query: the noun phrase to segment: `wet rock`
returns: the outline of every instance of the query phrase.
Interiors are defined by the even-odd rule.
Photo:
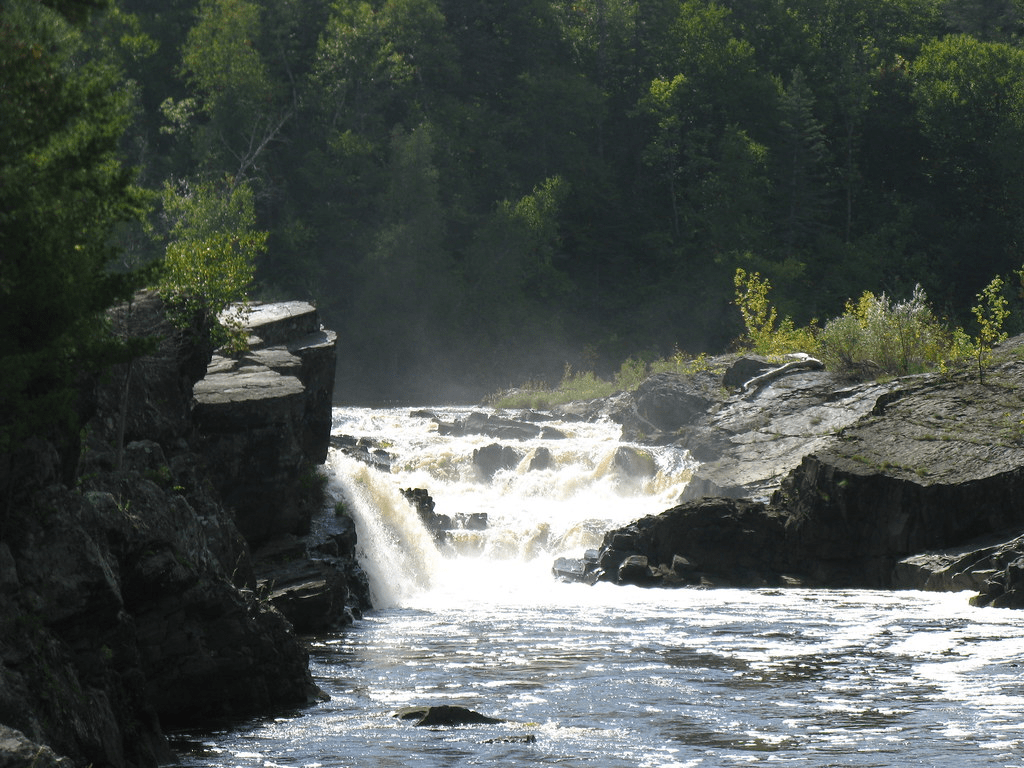
[[[263,547],[253,555],[253,567],[257,577],[257,593],[285,616],[299,634],[311,634],[335,630],[350,624],[370,607],[369,586],[365,575],[356,560],[355,550],[356,540],[354,526],[343,526],[343,530],[332,535],[311,550],[306,540],[296,537],[282,537]]]
[[[629,446],[620,446],[615,451],[612,458],[613,465],[618,473],[625,477],[633,479],[641,479],[653,477],[657,474],[657,465],[652,455],[645,451]]]
[[[488,513],[461,513],[456,515],[453,521],[455,527],[459,529],[480,531],[488,529]]]
[[[330,446],[355,459],[373,468],[386,474],[390,474],[392,457],[375,440],[368,438],[357,438],[346,435],[330,436]]]
[[[65,757],[58,756],[50,747],[36,743],[28,739],[21,731],[0,724],[0,765],[4,768],[74,768],[73,761]]]
[[[456,530],[479,531],[486,530],[488,526],[488,513],[459,513],[455,517],[439,513],[435,510],[435,502],[426,489],[402,489],[402,493],[408,501],[412,503],[425,527],[433,536],[437,545],[449,543],[451,532]]]
[[[1021,569],[1024,564],[1024,535],[1004,544],[978,552],[981,556],[974,564],[969,574],[972,578],[972,583],[983,582],[976,589],[980,593],[971,600],[972,605],[981,607],[988,606],[995,607],[1020,608],[1024,607],[1024,581],[1022,577]]]
[[[534,734],[524,734],[526,735],[513,736],[483,740],[485,744],[502,743],[510,743],[533,744],[537,742],[537,736]]]
[[[533,422],[553,420],[553,416],[530,411],[524,411],[514,418],[510,418],[496,414],[487,414],[475,412],[451,424],[439,423],[439,433],[452,435],[479,434],[502,440],[528,440],[538,438],[549,440],[564,439],[566,434],[551,426],[540,426]]]
[[[529,471],[540,471],[550,468],[553,460],[551,452],[547,447],[539,446],[531,455],[528,467]]]
[[[643,555],[629,555],[619,566],[617,572],[617,581],[621,584],[645,585],[654,581],[655,577],[649,565],[648,558]]]
[[[573,582],[583,581],[586,571],[586,564],[584,559],[580,558],[574,558],[560,557],[555,560],[552,568],[552,572],[555,578],[562,581]]]
[[[473,451],[473,463],[482,478],[486,480],[491,480],[496,472],[503,470],[514,469],[524,457],[521,453],[510,446],[495,443]]]
[[[661,582],[669,573],[671,586],[696,581],[701,577],[712,577],[734,586],[757,586],[777,582],[781,571],[785,518],[762,504],[744,500],[708,498],[683,504],[660,514],[643,518],[623,528],[607,532],[598,559],[602,580],[648,585]]]
[[[394,717],[404,720],[413,720],[415,726],[453,726],[479,724],[496,724],[506,722],[500,719],[487,716],[473,710],[461,706],[449,705],[435,705],[433,706],[413,706],[403,708],[394,713]]]
[[[438,434],[457,436],[472,434],[481,434],[495,439],[514,440],[526,440],[538,438],[542,435],[542,428],[535,424],[506,418],[493,414],[487,414],[479,412],[473,412],[464,418],[450,423],[438,422]]]

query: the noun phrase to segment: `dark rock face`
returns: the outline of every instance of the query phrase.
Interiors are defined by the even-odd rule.
[[[296,537],[278,539],[254,553],[254,567],[258,575],[257,593],[269,601],[288,621],[299,635],[306,635],[334,631],[349,625],[371,606],[368,579],[356,560],[356,539],[354,525],[345,517],[349,524],[310,550],[307,540]]]
[[[203,452],[225,503],[236,511],[239,528],[250,543],[258,545],[276,536],[307,532],[309,524],[308,509],[302,504],[303,486],[315,482],[312,468],[324,461],[329,446],[335,357],[335,333],[321,329],[316,309],[302,301],[254,307],[249,318],[250,350],[237,359],[215,356],[204,378],[194,386],[194,418],[203,440]]]
[[[311,330],[289,348],[257,347],[231,371],[215,367],[210,378],[242,393],[237,398],[206,384],[193,411],[193,385],[206,372],[210,354],[201,329],[181,333],[166,322],[158,297],[142,293],[130,308],[115,314],[116,325],[127,335],[161,338],[152,353],[97,381],[93,414],[84,433],[82,454],[70,471],[48,443],[38,439],[1,458],[0,479],[6,501],[0,564],[0,763],[17,765],[27,749],[35,749],[32,765],[76,763],[132,768],[172,762],[162,729],[169,726],[200,725],[209,718],[253,715],[306,704],[321,696],[308,671],[307,652],[277,605],[318,605],[305,613],[309,626],[324,626],[359,603],[347,558],[354,552],[354,534],[321,543],[320,562],[333,563],[345,574],[345,583],[330,589],[337,575],[326,568],[314,574],[328,584],[329,605],[306,599],[312,593],[289,583],[272,595],[258,588],[248,543],[215,485],[230,496],[254,468],[270,477],[294,476],[294,462],[312,466],[311,444],[326,446],[327,433],[309,439],[306,430],[323,430],[323,416],[312,418],[310,384],[326,374],[307,374],[303,355],[325,355]],[[220,441],[196,436],[195,411],[223,430]],[[248,424],[232,413],[239,402],[260,403]],[[272,329],[267,335],[286,345],[292,336]],[[268,398],[251,394],[259,386],[272,392]],[[209,475],[210,467],[228,469],[224,475]],[[67,475],[78,476],[73,486],[61,482]],[[299,580],[308,585],[315,575],[306,572]]]
[[[735,586],[759,586],[780,582],[780,560],[784,531],[784,518],[759,503],[742,500],[705,498],[683,504],[656,516],[649,516],[606,534],[601,549],[584,561],[584,572],[597,572],[596,579],[647,586],[678,586],[711,583]],[[563,567],[566,576],[572,575],[572,571]]]

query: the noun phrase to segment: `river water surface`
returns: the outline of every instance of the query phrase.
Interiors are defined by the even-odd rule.
[[[549,573],[552,559],[597,545],[605,529],[671,507],[693,468],[684,451],[659,449],[656,475],[640,479],[618,475],[611,457],[619,443],[613,424],[555,424],[568,438],[543,443],[554,459],[547,470],[526,469],[541,441],[510,443],[524,455],[520,466],[482,482],[472,467],[472,451],[495,441],[484,437],[441,438],[432,419],[402,410],[335,409],[335,433],[382,440],[393,459],[392,474],[384,474],[337,453],[330,460],[332,492],[355,518],[376,608],[350,628],[312,642],[311,670],[331,700],[311,708],[210,733],[188,735],[182,765],[325,768],[329,766],[700,766],[1024,766],[1024,613],[969,607],[966,594],[795,590],[664,590],[557,583]],[[427,488],[442,514],[487,512],[488,531],[457,531],[449,544],[437,548],[399,491],[409,487]],[[455,703],[507,721],[500,724],[441,729],[417,728],[392,716],[398,707]],[[458,410],[436,410],[443,421],[465,415]]]

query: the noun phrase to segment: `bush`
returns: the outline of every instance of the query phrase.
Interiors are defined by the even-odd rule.
[[[875,374],[902,375],[924,372],[962,358],[969,346],[963,333],[949,330],[934,314],[921,287],[917,285],[910,299],[895,302],[883,294],[877,297],[866,291],[855,304],[848,301],[844,315],[828,322],[818,336],[818,350],[823,362],[832,370],[870,372]]]
[[[759,273],[748,273],[742,269],[737,269],[734,278],[736,293],[735,303],[740,309],[746,328],[746,335],[742,341],[758,354],[770,357],[777,357],[796,352],[815,353],[817,346],[814,325],[803,328],[796,328],[791,318],[786,317],[778,321],[777,311],[767,298],[772,286],[768,280],[761,278]]]

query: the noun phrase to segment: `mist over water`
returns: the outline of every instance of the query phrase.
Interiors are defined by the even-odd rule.
[[[1019,677],[1024,658],[1024,615],[1013,611],[970,608],[966,595],[798,590],[661,590],[557,583],[550,574],[552,560],[598,545],[605,530],[672,506],[693,465],[684,451],[658,449],[654,478],[623,478],[610,458],[620,444],[613,424],[555,424],[568,438],[544,443],[554,456],[550,469],[528,470],[531,455],[542,442],[510,443],[525,455],[520,465],[484,483],[472,465],[472,450],[496,441],[482,436],[441,437],[428,417],[409,417],[409,409],[336,409],[334,433],[379,439],[394,460],[390,476],[333,451],[331,490],[356,520],[364,566],[371,580],[375,609],[345,632],[315,639],[312,646],[312,672],[332,700],[304,711],[195,737],[204,747],[182,759],[189,766],[457,766],[461,765],[678,766],[1024,766],[1024,696]],[[400,489],[426,488],[443,515],[487,513],[488,530],[454,532],[451,543],[438,548]],[[504,724],[443,729],[417,728],[391,717],[399,706],[445,703],[466,706],[508,721]],[[445,421],[465,414],[462,410],[434,410]]]

